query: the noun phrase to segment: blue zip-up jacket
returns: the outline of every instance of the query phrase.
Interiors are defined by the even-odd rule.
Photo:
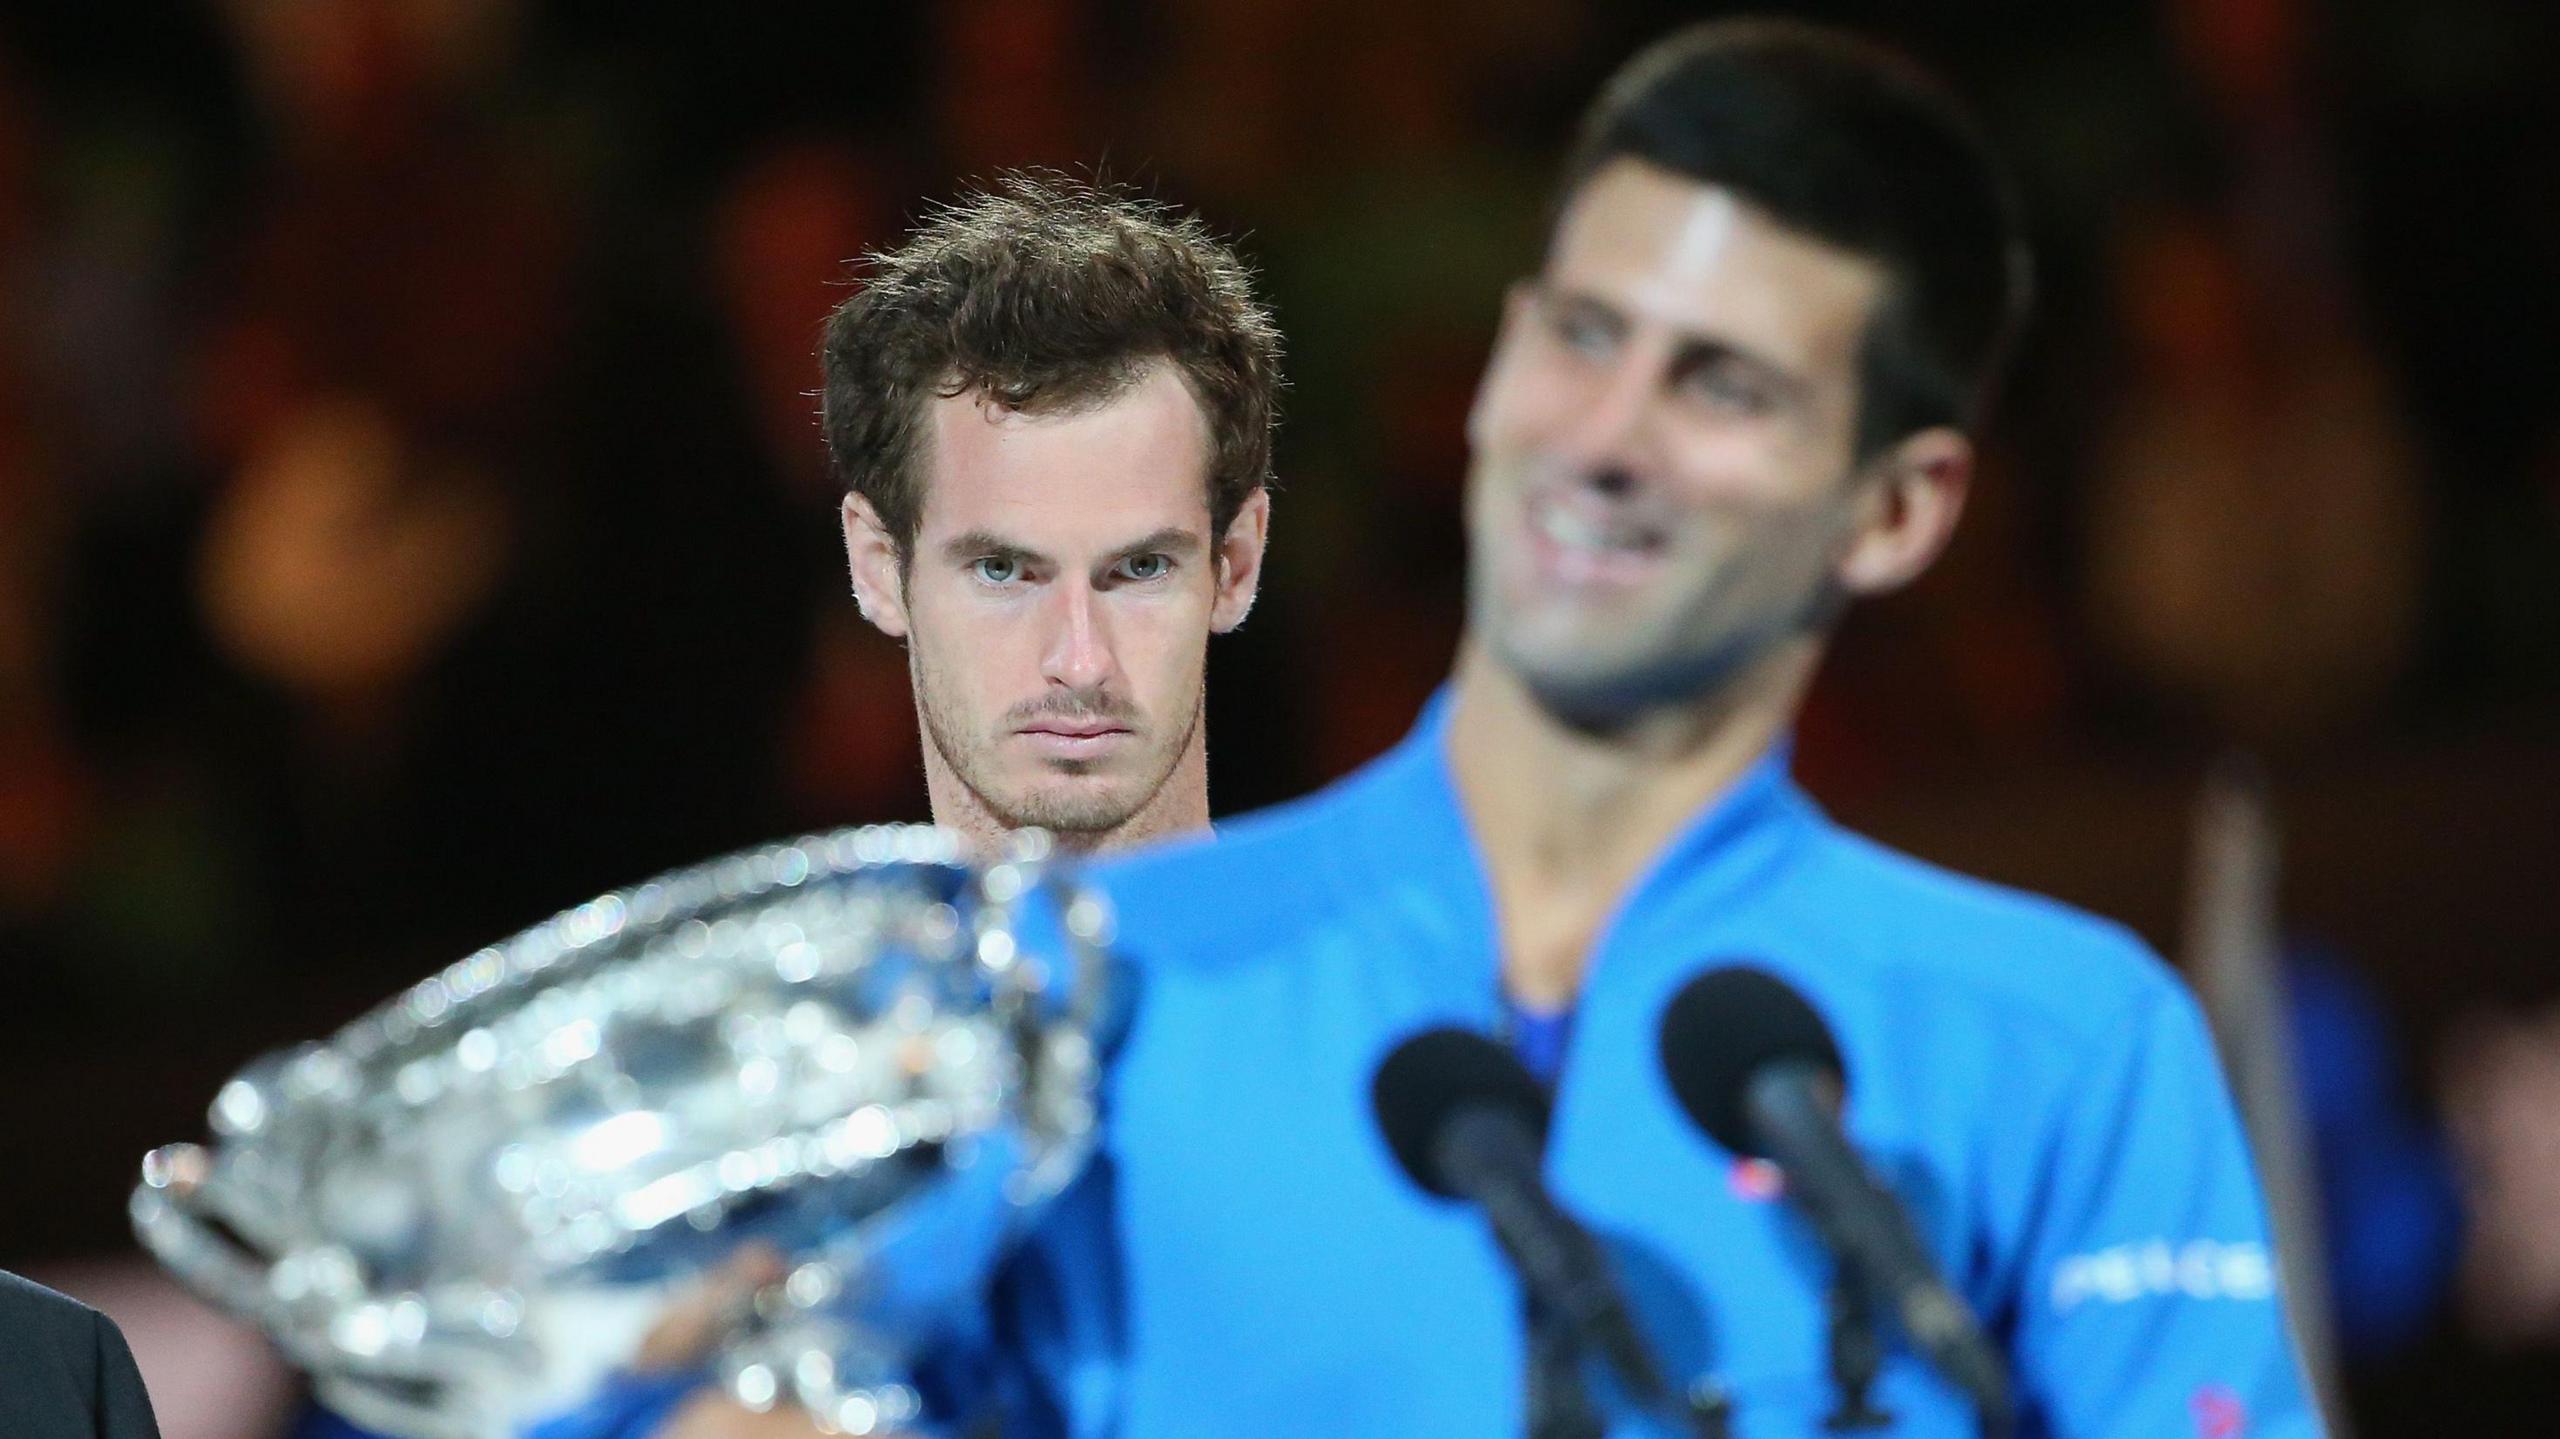
[[[1743,1438],[1817,1434],[1834,1401],[1826,1360],[1825,1258],[1799,1218],[1680,1113],[1657,1067],[1655,1029],[1667,998],[1702,968],[1744,960],[1784,976],[1824,1014],[1845,1052],[1850,1134],[1903,1198],[1947,1274],[2009,1353],[2027,1435],[2298,1439],[2318,1433],[2276,1300],[2262,1204],[2223,1078],[2191,995],[2129,932],[2059,905],[1937,870],[1841,830],[1790,782],[1781,751],[1760,761],[1659,856],[1597,941],[1558,1082],[1546,1177],[1563,1202],[1604,1235],[1668,1368],[1725,1385]],[[1143,994],[1109,1078],[1103,1152],[1002,1276],[986,1345],[942,1370],[943,1385],[1010,1390],[1010,1432],[1139,1439],[1392,1439],[1522,1433],[1524,1328],[1519,1291],[1479,1216],[1416,1191],[1374,1131],[1368,1086],[1379,1060],[1414,1030],[1451,1023],[1496,1031],[1502,1011],[1490,893],[1448,770],[1445,697],[1400,747],[1317,796],[1223,826],[1219,836],[1102,869]],[[1902,1435],[1969,1435],[1972,1412],[1931,1370],[1897,1346],[1873,1395]],[[1660,1432],[1622,1413],[1613,1434]]]

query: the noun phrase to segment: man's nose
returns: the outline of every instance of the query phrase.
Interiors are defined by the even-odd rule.
[[[1080,693],[1104,689],[1116,676],[1116,662],[1103,606],[1092,586],[1079,580],[1058,584],[1046,607],[1048,634],[1042,657],[1043,678],[1051,683]]]
[[[1555,443],[1558,456],[1589,474],[1621,476],[1642,468],[1660,388],[1657,363],[1639,349],[1632,348],[1605,371],[1593,376],[1563,421]]]

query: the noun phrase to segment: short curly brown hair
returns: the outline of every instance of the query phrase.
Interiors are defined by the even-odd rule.
[[[1126,192],[1043,171],[1001,173],[991,185],[936,210],[902,247],[868,256],[863,287],[830,315],[823,336],[823,431],[831,469],[841,484],[871,502],[906,565],[924,507],[923,422],[927,398],[978,394],[1010,411],[1068,413],[1110,402],[1160,362],[1174,365],[1205,414],[1210,442],[1209,507],[1215,541],[1254,491],[1267,485],[1281,374],[1279,332],[1252,289],[1250,269],[1197,220]]]

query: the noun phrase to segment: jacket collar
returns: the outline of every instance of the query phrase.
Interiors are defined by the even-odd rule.
[[[1385,887],[1432,943],[1477,991],[1490,997],[1498,961],[1498,936],[1488,870],[1461,800],[1448,748],[1454,697],[1445,685],[1427,704],[1412,732],[1373,764],[1365,779],[1355,846],[1347,846],[1341,858],[1357,860],[1350,884]],[[1591,982],[1617,982],[1629,966],[1611,955],[1667,924],[1686,930],[1765,883],[1824,817],[1789,775],[1790,742],[1783,738],[1750,764],[1722,794],[1699,810],[1655,856],[1597,936]]]

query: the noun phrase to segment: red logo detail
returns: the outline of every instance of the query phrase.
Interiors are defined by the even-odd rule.
[[[1749,1202],[1768,1202],[1782,1195],[1785,1188],[1783,1174],[1775,1164],[1763,1159],[1745,1158],[1736,1161],[1729,1172],[1729,1185],[1735,1196]]]
[[[2241,1439],[2248,1427],[2247,1411],[2236,1393],[2222,1384],[2208,1384],[2198,1389],[2191,1398],[2190,1405],[2198,1439]]]

